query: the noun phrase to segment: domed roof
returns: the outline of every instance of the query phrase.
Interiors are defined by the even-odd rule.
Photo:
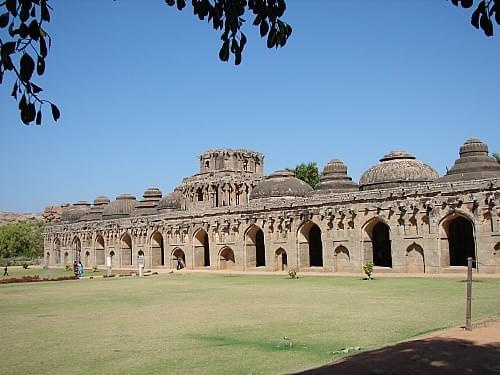
[[[320,182],[315,186],[314,191],[316,193],[345,192],[348,191],[358,191],[358,185],[354,182],[353,182],[351,177],[347,175],[347,167],[341,160],[335,159],[329,162],[324,168],[323,173],[320,179]]]
[[[125,217],[129,216],[133,211],[137,203],[136,198],[129,194],[122,194],[117,197],[116,200],[106,205],[104,208],[102,216],[103,216],[103,219],[111,219]]]
[[[181,208],[182,193],[180,188],[176,188],[173,192],[165,195],[159,202],[157,206],[158,211],[159,210],[180,210]]]
[[[89,210],[90,206],[89,202],[83,201],[78,201],[72,205],[65,208],[61,214],[61,221],[66,222],[73,223],[78,221],[86,215]]]
[[[285,170],[281,170],[273,173],[265,179],[258,183],[256,187],[250,192],[250,200],[256,199],[276,197],[303,197],[309,194],[313,189],[305,182],[295,177],[293,172]]]
[[[100,220],[102,218],[102,214],[105,206],[110,202],[109,198],[105,196],[99,196],[94,199],[93,204],[93,205],[87,213],[86,215],[81,218],[81,220],[86,221]]]
[[[439,177],[437,172],[430,166],[420,161],[405,151],[392,151],[381,158],[379,163],[367,170],[361,177],[359,182],[360,190],[368,190],[388,188],[403,186],[411,186],[423,183],[431,183]]]
[[[143,195],[144,199],[137,203],[134,211],[134,215],[138,215],[141,216],[145,215],[156,214],[156,207],[162,196],[160,189],[155,187],[146,189]]]
[[[500,165],[495,158],[489,155],[488,146],[479,139],[472,138],[466,141],[460,148],[460,157],[455,162],[452,168],[448,171],[446,175],[438,179],[438,182],[444,182],[465,181],[477,179],[500,178]]]

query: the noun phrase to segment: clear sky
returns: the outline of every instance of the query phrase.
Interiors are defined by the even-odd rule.
[[[198,155],[205,150],[219,147],[248,148],[265,153],[265,173],[315,160],[321,169],[330,159],[340,158],[348,165],[350,174],[355,180],[389,150],[405,149],[443,174],[458,156],[458,148],[467,138],[478,137],[489,144],[491,151],[500,151],[500,35],[488,39],[469,24],[470,10],[458,9],[445,0],[402,1],[398,0],[288,0],[284,19],[293,26],[293,35],[284,49],[269,51],[252,25],[253,17],[248,13],[245,31],[249,40],[240,67],[218,61],[221,34],[193,16],[190,4],[182,13],[166,6],[163,0],[75,0],[51,2],[55,8],[49,30],[53,39],[45,76],[38,80],[46,96],[59,104],[63,117],[53,124],[46,109],[44,125],[26,127],[20,122],[16,104],[10,96],[12,80],[0,87],[0,211],[41,212],[46,205],[92,199],[101,194],[114,198],[121,193],[133,193],[139,200],[147,187],[158,186],[165,194],[198,169]]]

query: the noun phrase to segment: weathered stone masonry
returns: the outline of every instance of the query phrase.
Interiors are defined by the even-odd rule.
[[[107,197],[97,197],[92,205],[80,201],[65,209],[61,216],[61,224],[49,227],[44,234],[45,262],[51,266],[66,265],[79,258],[87,266],[104,266],[106,256],[111,256],[114,268],[136,268],[138,255],[144,255],[147,268],[176,268],[179,259],[187,269],[284,270],[293,266],[302,271],[347,272],[361,272],[363,261],[372,260],[380,272],[445,273],[463,269],[467,256],[476,258],[476,270],[480,273],[500,273],[500,165],[489,155],[487,145],[478,140],[470,139],[460,149],[460,157],[446,175],[440,178],[432,168],[403,151],[391,152],[361,177],[359,186],[348,176],[346,167],[340,160],[332,160],[325,168],[320,182],[314,190],[287,171],[279,171],[263,178],[264,155],[248,150],[212,150],[200,156],[200,173],[185,179],[175,191],[164,196],[157,188],[146,189],[141,202],[126,193],[111,202]]]

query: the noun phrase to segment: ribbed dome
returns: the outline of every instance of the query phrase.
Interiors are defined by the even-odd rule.
[[[145,215],[156,214],[156,208],[162,196],[161,189],[154,187],[148,189],[144,192],[143,197],[144,199],[137,203],[134,211],[134,215],[143,216]]]
[[[160,189],[156,187],[147,188],[143,195],[144,200],[157,201],[158,201],[161,199],[162,195],[162,193]]]
[[[254,188],[250,194],[250,200],[256,199],[276,197],[303,197],[309,194],[313,189],[305,182],[295,177],[294,173],[290,171],[283,170],[275,172],[261,182]]]
[[[317,193],[324,194],[332,192],[336,192],[357,191],[359,186],[354,182],[353,182],[351,177],[347,175],[347,167],[341,160],[335,159],[329,162],[324,168],[323,173],[321,177],[319,182],[314,189],[314,192]]]
[[[74,204],[64,209],[61,215],[61,221],[66,222],[73,223],[78,221],[88,213],[90,208],[90,204],[85,201],[79,201]]]
[[[110,199],[106,196],[99,196],[95,198],[93,204],[95,206],[99,206],[104,205],[110,203]]]
[[[182,191],[178,188],[176,188],[173,192],[165,195],[159,202],[157,206],[158,211],[159,210],[177,210],[181,209]]]
[[[111,219],[125,217],[129,216],[133,211],[137,203],[136,198],[129,194],[122,194],[117,197],[115,201],[112,202],[105,206],[104,210],[102,215],[104,219]]]
[[[86,215],[81,218],[81,220],[86,221],[91,221],[98,220],[102,219],[102,215],[104,208],[110,201],[108,197],[104,196],[99,196],[94,199],[93,204],[93,205],[87,213]]]
[[[489,156],[488,146],[478,139],[473,138],[466,141],[460,148],[460,158],[456,160],[454,166],[448,171],[446,175],[437,180],[439,182],[465,181],[479,179],[500,178],[500,166],[494,157]]]
[[[406,151],[392,151],[380,159],[380,163],[367,170],[362,176],[359,182],[360,190],[368,190],[390,188],[404,186],[402,187],[417,185],[423,183],[431,183],[439,177],[436,171],[428,165],[416,159]]]

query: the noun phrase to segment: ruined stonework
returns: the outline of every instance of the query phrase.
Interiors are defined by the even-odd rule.
[[[164,195],[156,188],[148,188],[140,201],[130,194],[119,195],[114,202],[105,197],[97,197],[92,205],[82,200],[65,209],[61,215],[61,224],[48,227],[44,233],[45,261],[50,266],[62,266],[80,258],[85,266],[104,266],[106,257],[111,256],[113,268],[137,268],[138,256],[144,256],[146,268],[178,268],[217,270],[258,270],[275,271],[295,267],[301,271],[346,272],[362,272],[363,262],[373,261],[377,272],[443,273],[463,270],[468,256],[475,258],[477,273],[500,273],[500,165],[488,153],[487,145],[476,139],[470,139],[460,149],[460,157],[445,176],[440,177],[433,168],[404,151],[394,151],[385,155],[378,164],[368,169],[360,179],[359,186],[349,178],[345,164],[336,159],[326,165],[320,182],[314,190],[287,171],[279,171],[263,178],[264,156],[249,150],[211,150],[200,156],[200,173],[184,179],[174,192]]]

